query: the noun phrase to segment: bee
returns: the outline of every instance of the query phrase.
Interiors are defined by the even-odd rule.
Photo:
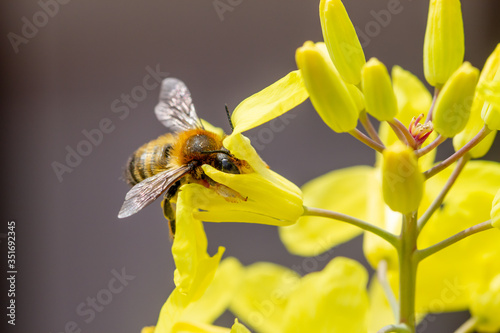
[[[129,185],[133,186],[126,195],[125,200],[118,215],[119,218],[125,218],[138,212],[164,194],[162,202],[163,213],[169,222],[171,237],[174,238],[176,225],[174,204],[179,190],[183,184],[192,183],[197,183],[214,190],[229,202],[247,201],[241,194],[222,184],[215,182],[203,172],[202,165],[207,164],[225,173],[236,174],[251,172],[251,168],[247,162],[236,158],[223,145],[224,137],[216,133],[206,130],[196,113],[189,90],[183,82],[174,78],[168,78],[163,80],[158,103],[155,109],[156,118],[173,133],[167,133],[150,142],[143,145],[131,155],[126,165],[124,178]],[[232,128],[231,121],[226,107],[230,123]]]

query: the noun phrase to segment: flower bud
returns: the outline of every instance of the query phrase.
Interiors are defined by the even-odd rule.
[[[475,90],[479,75],[479,70],[473,67],[467,62],[457,69],[446,83],[436,101],[433,118],[434,129],[440,134],[445,137],[452,137],[463,130],[468,122],[473,101]]]
[[[393,210],[405,214],[409,213],[417,209],[422,198],[425,178],[419,169],[418,162],[413,150],[399,141],[384,150],[383,154],[382,171],[382,186],[385,203]]]
[[[492,130],[500,130],[500,70],[496,74],[494,79],[490,82],[482,82],[480,89],[480,93],[484,95],[486,102],[483,106],[481,116],[488,128]]]
[[[464,31],[462,17],[460,0],[430,0],[429,11],[424,43],[424,72],[426,79],[430,85],[437,87],[441,87],[458,67],[462,64],[464,56]]]
[[[396,97],[392,87],[390,76],[385,65],[375,58],[371,58],[365,65],[362,70],[362,83],[367,112],[380,121],[389,120],[396,116],[398,112],[398,107]]]
[[[470,114],[470,118],[464,130],[455,136],[453,140],[453,144],[456,151],[463,147],[466,144],[481,130],[484,125],[484,121],[481,117],[482,110],[485,103],[484,97],[480,94],[476,92]],[[496,48],[488,58],[484,66],[479,79],[478,86],[481,86],[482,82],[492,81],[500,67],[500,44],[498,44]],[[480,158],[488,152],[495,138],[496,131],[493,131],[476,146],[469,151],[472,158]]]
[[[495,227],[499,229],[500,229],[500,190],[499,190],[496,195],[492,203],[491,216],[491,224]]]
[[[359,114],[357,106],[344,82],[331,61],[323,51],[319,45],[309,41],[297,50],[296,55],[297,66],[301,70],[304,82],[312,103],[318,113],[326,124],[336,132],[346,132],[352,130],[356,127]]]
[[[320,18],[324,39],[328,49],[329,54],[335,66],[344,80],[349,83],[356,85],[361,81],[361,69],[365,62],[365,56],[354,27],[349,17],[341,0],[320,0]]]

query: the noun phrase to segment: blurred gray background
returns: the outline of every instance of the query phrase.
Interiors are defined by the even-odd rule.
[[[2,60],[2,103],[3,209],[1,233],[6,233],[6,221],[16,220],[17,246],[16,326],[8,332],[61,332],[79,329],[83,332],[139,332],[143,326],[155,324],[161,307],[174,287],[172,280],[174,268],[166,224],[158,202],[129,218],[119,221],[116,216],[129,187],[119,178],[128,156],[142,144],[164,133],[165,129],[154,117],[153,108],[157,101],[158,89],[144,89],[143,79],[157,67],[162,74],[181,78],[190,87],[199,116],[229,131],[229,126],[224,111],[225,102],[232,109],[242,100],[295,69],[294,52],[306,40],[322,40],[318,12],[318,1],[293,0],[147,1],[68,1],[55,7],[55,0],[1,2]],[[259,153],[273,169],[299,185],[330,170],[360,164],[373,164],[373,153],[348,136],[333,133],[321,121],[308,101],[293,111],[283,131],[275,132],[258,128],[246,134],[259,143]],[[422,48],[428,1],[400,0],[401,12],[382,24],[376,22],[374,14],[387,9],[387,1],[345,1],[352,20],[360,30],[373,29],[365,48],[366,58],[376,56],[389,67],[397,63],[422,78]],[[279,240],[275,228],[266,226],[229,224],[205,224],[211,253],[220,245],[226,246],[226,256],[236,256],[245,264],[265,260],[299,268],[304,259],[288,254]],[[479,68],[500,39],[500,1],[484,0],[463,2],[466,36],[466,59]],[[53,162],[65,163],[67,148],[74,149],[85,139],[84,132],[98,128],[103,120],[111,127],[98,144],[87,148],[88,154],[59,179],[53,169]],[[124,271],[131,279],[106,305],[92,312],[87,298],[104,297],[114,273]],[[439,316],[440,325],[431,321],[425,332],[451,332],[467,318],[467,313]],[[335,249],[331,254],[353,257],[366,264],[361,252],[361,238]],[[113,112],[125,105],[121,97],[133,94],[128,112]],[[499,161],[500,142],[497,138],[496,147],[485,158]],[[217,323],[230,326],[233,316],[226,314]],[[226,11],[218,13],[213,3],[226,4]],[[2,257],[5,252],[5,239],[1,237]],[[442,154],[450,151],[450,145],[443,145]],[[2,287],[2,301],[6,300],[6,289]],[[2,309],[2,325],[6,324]],[[156,82],[147,80],[147,87]],[[7,258],[1,258],[2,268]]]

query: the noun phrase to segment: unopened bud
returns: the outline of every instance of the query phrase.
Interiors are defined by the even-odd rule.
[[[359,114],[358,108],[347,87],[327,55],[318,44],[308,41],[296,51],[296,60],[298,68],[301,70],[304,82],[312,103],[318,113],[326,124],[336,132],[346,132],[352,130],[356,127]]]
[[[479,93],[483,94],[486,102],[483,106],[481,116],[487,126],[491,130],[500,130],[500,71],[498,71],[493,81],[489,82],[482,82]]]
[[[423,196],[424,183],[425,179],[419,168],[417,158],[413,150],[399,141],[384,150],[383,154],[382,173],[383,178],[382,182],[384,201],[393,210],[405,214],[409,213],[417,209]]]
[[[475,95],[470,114],[470,118],[464,130],[458,134],[453,139],[453,144],[456,151],[460,149],[470,141],[484,126],[484,122],[481,115],[485,100],[482,94],[476,93]],[[493,80],[500,67],[500,44],[498,44],[496,48],[488,58],[484,66],[479,79],[478,86],[481,86],[483,82],[487,82]],[[469,153],[472,158],[481,158],[489,151],[495,138],[496,131],[493,131],[477,145],[470,150]]]
[[[473,101],[475,89],[479,76],[479,70],[470,65],[470,63],[466,62],[456,70],[447,82],[436,100],[436,104],[434,110],[433,121],[434,129],[440,134],[445,137],[452,137],[463,130],[468,122]]]
[[[458,67],[462,64],[464,56],[464,33],[462,16],[460,0],[430,0],[429,11],[424,43],[424,72],[426,79],[430,85],[437,87],[441,87]]]
[[[396,97],[393,90],[391,80],[386,66],[375,58],[371,58],[365,65],[362,70],[362,84],[365,100],[367,112],[369,113],[380,121],[389,120],[396,116],[398,112],[398,107]]]
[[[354,27],[341,0],[320,0],[320,18],[324,39],[328,49],[329,54],[335,66],[344,80],[349,83],[356,85],[361,81],[361,68],[366,62],[364,53]]]

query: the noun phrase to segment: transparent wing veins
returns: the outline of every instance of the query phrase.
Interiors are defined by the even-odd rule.
[[[167,78],[163,80],[158,103],[155,108],[155,113],[158,120],[165,126],[174,132],[183,131],[195,128],[202,128],[201,123],[196,113],[189,90],[183,82],[175,78]]]
[[[124,218],[133,215],[154,201],[164,192],[191,170],[190,166],[186,165],[181,167],[164,171],[146,179],[132,187],[126,195],[125,200],[118,215],[119,218]]]

